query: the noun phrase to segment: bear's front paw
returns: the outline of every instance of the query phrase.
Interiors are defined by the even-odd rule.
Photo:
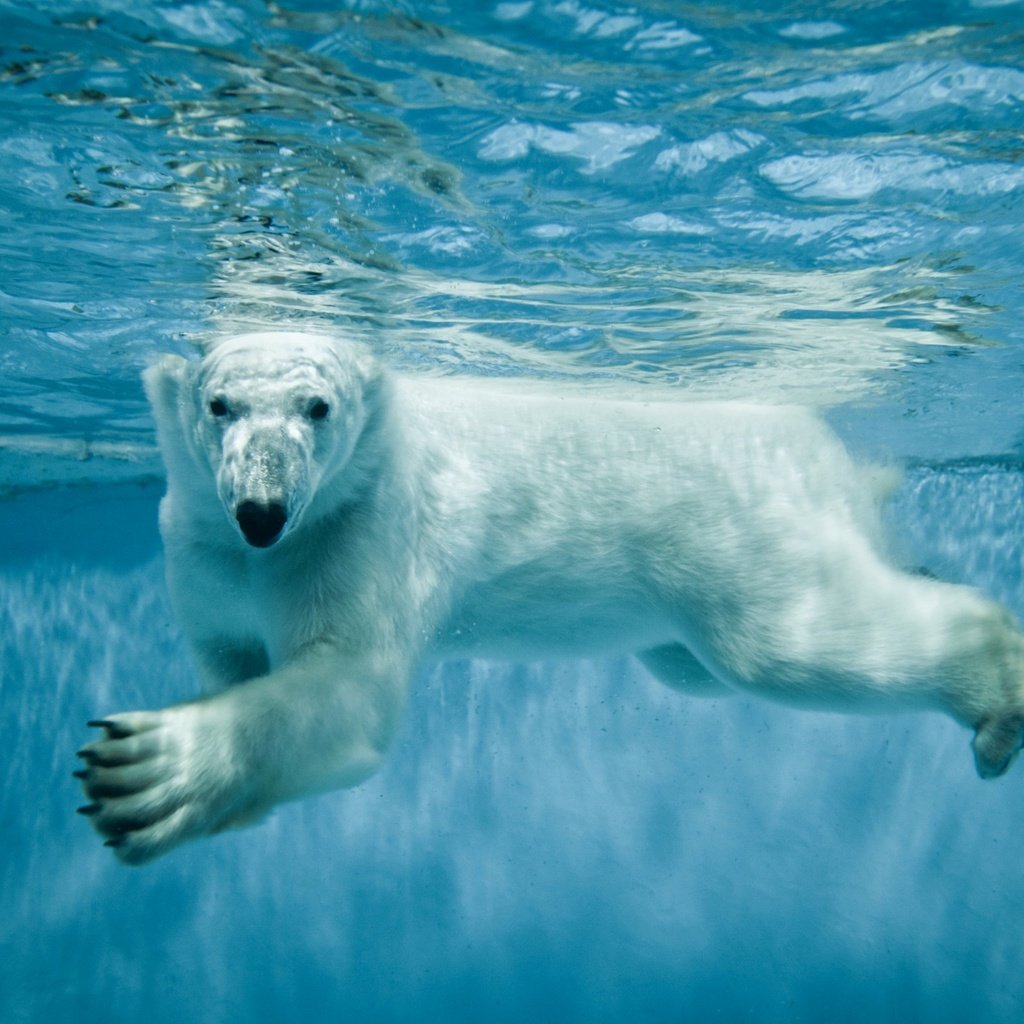
[[[209,706],[199,702],[152,712],[135,712],[114,715],[88,724],[103,729],[105,736],[77,752],[87,766],[76,773],[90,802],[79,808],[123,863],[137,865],[156,858],[185,841],[217,831],[248,812],[243,775],[233,760],[230,732],[212,719]]]

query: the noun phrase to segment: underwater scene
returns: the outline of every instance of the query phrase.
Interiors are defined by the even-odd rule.
[[[400,732],[381,770],[359,786],[280,806],[262,824],[190,843],[139,869],[121,865],[83,819],[76,752],[94,737],[85,722],[122,710],[161,707],[197,694],[197,674],[168,596],[157,516],[165,477],[140,374],[165,353],[193,358],[211,337],[253,329],[328,330],[362,341],[398,371],[594,394],[801,405],[817,409],[857,456],[901,469],[885,518],[895,551],[921,573],[969,585],[1024,617],[1024,4],[1020,0],[719,2],[580,0],[0,0],[0,715],[5,743],[0,790],[0,1019],[11,1024],[332,1020],[383,1022],[1021,1021],[1024,1017],[1024,775],[1020,766],[994,782],[976,777],[966,730],[941,715],[849,715],[795,710],[748,695],[700,700],[665,688],[636,659],[453,661],[418,673]]]

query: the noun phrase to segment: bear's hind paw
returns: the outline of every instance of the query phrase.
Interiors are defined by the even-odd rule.
[[[976,770],[979,776],[984,779],[996,778],[1006,773],[1019,753],[1024,742],[1024,716],[1016,715],[1008,715],[1000,718],[983,721],[978,727],[972,742]]]

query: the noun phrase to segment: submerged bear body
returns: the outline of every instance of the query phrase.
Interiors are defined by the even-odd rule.
[[[102,719],[104,737],[83,750],[90,818],[124,862],[141,863],[193,838],[257,819],[277,802],[360,781],[377,767],[402,716],[409,682],[424,661],[454,657],[527,658],[632,651],[664,682],[696,695],[748,690],[803,706],[856,710],[935,708],[974,729],[978,772],[999,775],[1019,749],[1024,718],[1024,639],[1006,612],[968,589],[901,572],[886,560],[877,515],[880,474],[856,466],[824,426],[802,410],[711,403],[620,401],[471,381],[394,377],[360,346],[322,335],[266,333],[226,338],[195,364],[170,356],[146,375],[169,479],[161,514],[171,594],[207,693],[195,701],[154,712],[131,712]]]

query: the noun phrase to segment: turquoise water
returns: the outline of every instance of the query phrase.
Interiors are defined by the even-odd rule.
[[[603,391],[672,388],[681,398],[715,396],[817,404],[855,449],[907,462],[907,477],[889,515],[898,546],[918,565],[979,587],[1024,614],[1022,231],[1024,227],[1024,6],[1020,3],[586,3],[576,0],[468,3],[0,2],[0,359],[0,716],[6,741],[0,802],[0,1018],[17,1022],[149,1020],[570,1021],[1018,1021],[1024,1013],[1020,773],[987,785],[974,778],[965,734],[942,718],[852,718],[797,713],[750,700],[691,702],[656,685],[634,661],[518,666],[452,665],[420,677],[406,727],[382,774],[357,789],[283,808],[261,827],[192,846],[137,872],[118,867],[76,814],[75,758],[87,718],[118,708],[158,705],[193,693],[194,680],[164,592],[155,517],[162,475],[138,373],[159,351],[187,352],[214,331],[269,324],[329,324],[366,339],[398,366],[420,372],[542,377]]]

